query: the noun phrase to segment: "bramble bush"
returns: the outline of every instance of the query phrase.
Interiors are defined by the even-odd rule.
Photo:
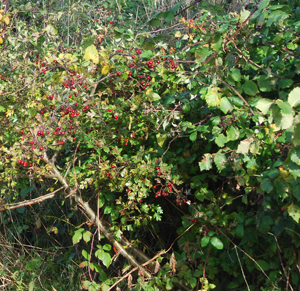
[[[23,257],[14,264],[1,265],[3,275],[15,274],[11,278],[15,289],[45,290],[40,280],[42,268],[52,276],[63,268],[72,270],[72,263],[83,270],[73,284],[85,290],[112,290],[116,287],[138,290],[293,290],[299,285],[300,149],[299,103],[300,95],[299,28],[300,24],[299,1],[264,1],[249,5],[239,13],[225,13],[223,7],[203,1],[198,4],[199,11],[193,19],[185,19],[180,13],[180,4],[175,5],[171,10],[157,13],[142,29],[133,25],[130,16],[116,15],[103,8],[83,17],[88,23],[80,35],[74,23],[64,28],[64,21],[79,20],[85,6],[72,6],[74,18],[63,12],[46,15],[44,10],[38,11],[28,4],[12,11],[1,10],[0,126],[0,169],[2,228],[9,243],[30,244],[36,247],[29,260]],[[44,285],[59,289],[64,277],[52,281],[45,279]],[[28,18],[34,12],[37,19],[28,24]]]

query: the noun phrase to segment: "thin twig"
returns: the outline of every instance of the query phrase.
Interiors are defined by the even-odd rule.
[[[6,211],[19,208],[22,207],[32,205],[38,203],[40,203],[48,199],[50,199],[54,197],[56,193],[63,189],[65,187],[62,187],[52,192],[42,196],[29,200],[27,200],[20,202],[12,204],[3,205],[2,207],[0,204],[0,212],[2,211]]]

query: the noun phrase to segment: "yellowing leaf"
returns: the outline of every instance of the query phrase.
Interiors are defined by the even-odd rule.
[[[49,24],[48,24],[44,30],[45,31],[50,35],[52,36],[57,35],[58,31],[57,30],[53,25]]]
[[[207,93],[205,97],[205,99],[209,107],[215,106],[219,106],[221,103],[221,94],[218,92],[220,88],[218,87],[211,87]]]
[[[3,44],[3,39],[0,35],[0,44]]]
[[[0,21],[2,21],[3,17],[2,13],[1,15],[0,13]]]
[[[146,92],[146,96],[149,101],[151,102],[156,101],[161,99],[161,97],[156,93],[155,93],[150,89],[149,88]]]
[[[10,20],[8,16],[7,15],[3,20],[7,26],[8,24],[9,26]]]
[[[92,45],[88,47],[87,47],[85,51],[84,58],[87,61],[91,61],[97,64],[99,63],[99,55],[97,50],[95,46],[96,45]]]
[[[162,135],[159,133],[157,133],[156,136],[157,142],[160,147],[162,147],[164,143],[165,139],[166,141],[167,136],[166,134]]]
[[[105,67],[104,65],[101,71],[101,72],[103,75],[107,75],[109,73],[110,69],[110,65],[108,64],[105,65]]]

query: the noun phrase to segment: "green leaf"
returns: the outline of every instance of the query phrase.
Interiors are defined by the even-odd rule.
[[[218,87],[211,87],[208,91],[205,97],[205,99],[209,107],[217,106],[221,104],[221,94],[218,92],[220,88]]]
[[[288,103],[293,107],[295,107],[299,105],[300,103],[300,87],[297,87],[293,89],[289,94],[288,99]]]
[[[76,229],[75,233],[72,238],[73,245],[77,244],[82,238],[82,233],[84,230],[84,228],[81,228],[77,230]]]
[[[300,207],[295,204],[292,203],[292,204],[288,206],[287,210],[289,215],[298,223],[299,223],[300,215]]]
[[[104,257],[102,259],[102,263],[108,268],[110,266],[111,262],[111,257],[109,253],[105,252]]]
[[[0,105],[0,112],[5,112],[6,110],[6,108]]]
[[[273,11],[269,16],[269,18],[267,22],[266,26],[269,27],[275,22],[278,25],[283,25],[283,22],[286,17],[287,19],[289,15],[286,13],[280,10],[278,11]]]
[[[266,261],[262,260],[257,260],[255,266],[257,270],[261,270],[262,269],[264,271],[268,271],[270,268],[270,266]]]
[[[255,107],[260,110],[263,114],[267,114],[267,113],[270,108],[270,107],[273,103],[273,101],[269,99],[265,98],[261,98],[258,102],[256,106]]]
[[[99,55],[97,50],[95,46],[96,45],[92,45],[88,47],[87,47],[85,51],[84,58],[87,61],[91,61],[95,63],[96,64],[100,63],[99,62]]]
[[[160,26],[161,22],[161,20],[156,18],[152,19],[148,22],[149,25],[153,27]]]
[[[225,114],[229,113],[228,112],[233,110],[233,107],[231,103],[227,97],[223,97],[222,99],[221,97],[221,102],[219,107],[221,111]]]
[[[103,250],[110,251],[112,247],[111,246],[110,244],[106,244],[103,246]]]
[[[199,63],[199,64],[205,61],[207,57],[211,55],[214,52],[212,51],[211,51],[209,47],[200,47],[196,49],[195,56],[197,63]]]
[[[285,114],[292,114],[292,106],[287,102],[283,102],[282,100],[278,99],[276,102],[276,103],[281,110],[282,113]]]
[[[211,243],[216,249],[221,250],[222,250],[224,246],[223,245],[222,241],[218,238],[216,237],[211,238],[211,242],[210,240]]]
[[[283,79],[279,81],[279,86],[284,89],[287,88],[291,87],[292,83],[293,85],[293,80],[291,79]]]
[[[89,242],[92,236],[92,233],[89,231],[85,231],[83,234],[83,238],[85,242]]]
[[[236,219],[239,224],[240,222],[240,224],[244,222],[245,216],[243,212],[239,212],[236,216]]]
[[[215,142],[219,147],[223,147],[225,144],[226,142],[227,144],[227,137],[223,135],[225,134],[220,134],[215,138]]]
[[[21,197],[24,199],[26,195],[35,189],[36,188],[32,185],[26,188],[25,187],[23,188],[22,189],[20,193]]]
[[[241,73],[239,69],[235,68],[231,70],[230,73],[230,78],[231,76],[233,80],[237,82],[240,82],[241,80]]]
[[[189,138],[193,143],[197,138],[197,132],[194,132],[190,134]]]
[[[262,190],[268,193],[269,193],[273,190],[273,186],[272,183],[269,178],[265,178],[261,183],[261,185],[260,185]]]
[[[202,236],[201,243],[201,247],[206,247],[208,244],[210,240],[210,237],[208,236],[204,236],[203,238]]]
[[[173,12],[169,11],[165,12],[165,13],[163,17],[166,22],[167,23],[169,24],[174,18],[175,14]]]
[[[82,250],[82,256],[87,260],[89,260],[90,255],[86,250]]]
[[[270,0],[265,0],[261,1],[258,7],[258,9],[259,11],[264,9],[269,6]]]
[[[219,172],[220,172],[225,168],[227,160],[225,154],[221,153],[217,153],[214,157],[214,162]]]
[[[250,146],[253,141],[253,139],[244,139],[246,140],[242,140],[239,145],[236,152],[239,153],[243,154],[247,154],[250,148]]]
[[[292,141],[293,145],[296,146],[300,144],[300,123],[298,123],[294,128],[294,133]]]
[[[268,76],[264,75],[259,75],[261,76],[256,77],[257,83],[258,81],[258,86],[261,92],[269,92],[273,90],[275,86],[275,81],[271,80]]]
[[[145,50],[147,51],[143,51],[141,55],[140,53],[140,57],[148,60],[149,59],[153,57],[153,54],[151,50]]]
[[[38,264],[41,260],[40,258],[36,258],[36,259],[31,260],[27,262],[26,267],[25,267],[27,271],[31,271],[35,269],[38,265]]]
[[[236,228],[235,232],[238,237],[241,238],[244,236],[244,228],[243,224],[239,224]]]
[[[291,161],[295,162],[298,165],[300,165],[300,147],[294,147],[291,151],[290,155]]]
[[[252,81],[245,81],[245,82],[242,86],[244,92],[248,95],[253,96],[260,92],[259,91],[256,84]]]
[[[250,11],[245,9],[246,8],[243,8],[240,13],[240,17],[239,22],[242,23],[247,20],[247,19],[251,13]]]
[[[203,158],[201,162],[199,162],[199,166],[201,171],[208,170],[212,168],[211,154],[204,154]]]
[[[227,141],[232,141],[237,140],[239,136],[239,132],[234,126],[230,126],[230,128],[226,131],[227,137]]]

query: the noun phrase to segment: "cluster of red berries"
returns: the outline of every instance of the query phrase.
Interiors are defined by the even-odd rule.
[[[26,161],[22,160],[18,160],[18,163],[22,165],[23,167],[27,167],[28,163]],[[29,167],[32,167],[32,164],[29,164]]]

